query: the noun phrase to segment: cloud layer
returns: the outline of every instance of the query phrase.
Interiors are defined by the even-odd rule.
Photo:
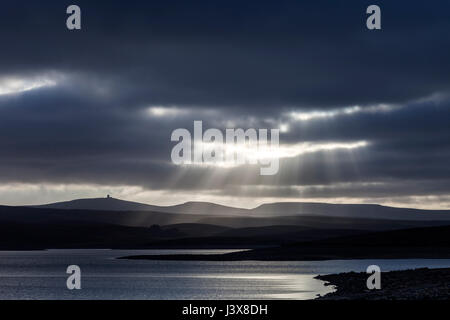
[[[170,195],[183,202],[200,195],[202,199],[226,202],[235,197],[242,206],[275,200],[319,200],[403,204],[426,207],[448,206],[450,173],[450,38],[449,2],[437,1],[431,6],[419,1],[379,1],[382,12],[382,31],[370,31],[365,28],[367,1],[266,1],[250,2],[234,1],[198,2],[170,1],[77,1],[82,11],[82,31],[68,31],[65,27],[67,1],[49,1],[34,4],[20,1],[6,1],[0,14],[0,37],[3,42],[0,54],[0,151],[0,202],[15,204],[26,201],[40,202],[38,190],[32,199],[19,191],[15,198],[9,191],[15,186],[42,186],[46,191],[62,185],[74,186],[45,199],[71,198],[70,194],[97,195],[93,190],[113,190],[132,199],[155,203],[170,203]],[[248,165],[230,168],[174,166],[170,159],[172,131],[177,128],[193,129],[193,120],[202,120],[205,128],[281,128],[280,141],[291,156],[281,159],[279,175],[269,177],[260,176],[258,167]],[[352,145],[362,143],[360,148],[319,148],[326,145]],[[301,147],[308,148],[309,152],[297,152]],[[140,191],[122,193],[123,189]]]

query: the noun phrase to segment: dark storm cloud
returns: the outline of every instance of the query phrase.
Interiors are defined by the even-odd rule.
[[[294,121],[289,133],[284,136],[285,141],[297,141],[299,137],[304,140],[309,141],[332,140],[337,137],[341,140],[368,140],[387,143],[394,147],[400,144],[404,147],[415,148],[437,148],[442,149],[442,143],[449,143],[450,137],[449,125],[450,107],[450,96],[439,98],[429,98],[422,101],[406,103],[387,111],[380,110],[372,112],[356,112],[352,114],[344,114],[305,121]],[[289,116],[284,120],[289,122]]]
[[[0,12],[0,78],[17,77],[26,79],[46,75],[55,79],[55,85],[10,95],[0,95],[0,182],[38,182],[118,184],[139,185],[149,189],[215,190],[221,194],[259,196],[370,196],[449,193],[446,183],[450,177],[450,99],[445,94],[450,91],[450,49],[448,12],[450,5],[447,1],[434,1],[433,6],[419,1],[381,1],[383,30],[372,32],[365,28],[365,8],[373,2],[361,1],[264,1],[252,2],[232,1],[160,1],[76,1],[82,10],[82,31],[70,32],[65,27],[67,1],[41,2],[5,1]],[[174,167],[170,161],[170,133],[177,128],[192,128],[193,120],[203,120],[205,127],[225,128],[227,120],[232,120],[240,127],[275,127],[281,122],[289,124],[289,131],[280,136],[282,143],[296,144],[306,141],[318,143],[368,141],[368,147],[353,150],[323,151],[281,160],[279,175],[272,177],[260,177],[258,168],[247,166],[231,169]],[[356,105],[366,108],[380,103],[395,104],[396,108],[386,112],[360,112],[307,121],[296,121],[288,116],[291,111],[331,110]],[[153,116],[145,110],[152,106],[175,107],[185,112],[171,116]],[[265,190],[242,190],[243,179],[246,185],[273,187]],[[430,98],[437,93],[442,93],[441,99]],[[324,190],[316,185],[329,185]],[[296,186],[306,187],[301,193]]]
[[[89,72],[115,86],[117,95],[129,107],[147,103],[187,105],[206,107],[238,108],[242,113],[259,113],[263,108],[268,112],[279,107],[325,108],[355,104],[362,105],[379,102],[402,102],[447,89],[449,85],[449,63],[450,44],[447,36],[450,22],[446,14],[450,5],[444,1],[437,1],[431,6],[419,1],[381,1],[383,24],[383,31],[371,32],[365,28],[367,1],[316,1],[307,3],[298,1],[214,1],[187,2],[183,1],[130,1],[77,1],[82,9],[82,31],[72,32],[65,29],[65,8],[72,2],[61,1],[33,3],[17,1],[6,1],[0,14],[0,37],[4,40],[0,57],[0,68],[6,73],[35,72],[50,70]]]
[[[29,91],[18,96],[8,96],[0,98],[0,139],[2,146],[2,159],[0,167],[2,181],[118,184],[140,185],[148,189],[209,190],[231,189],[243,183],[255,186],[261,185],[272,186],[272,189],[261,191],[261,195],[269,193],[288,196],[293,192],[290,186],[310,186],[302,195],[334,194],[347,195],[374,192],[374,186],[357,185],[369,182],[385,183],[381,188],[387,193],[403,194],[415,190],[423,183],[427,184],[426,192],[432,190],[437,194],[448,191],[450,151],[446,147],[450,142],[450,105],[448,101],[420,103],[413,103],[388,112],[374,113],[360,113],[332,118],[290,123],[291,131],[281,135],[281,142],[293,144],[308,141],[319,143],[363,140],[370,142],[368,147],[351,151],[342,150],[317,152],[281,161],[279,175],[272,177],[261,177],[257,167],[245,166],[231,169],[176,167],[170,163],[170,154],[173,144],[169,139],[172,129],[179,127],[192,128],[193,121],[201,117],[204,121],[204,129],[215,125],[217,115],[226,119],[235,120],[232,115],[218,112],[212,114],[195,112],[173,117],[151,117],[140,111],[124,112],[109,101],[99,100],[88,90],[81,95],[64,86]],[[333,189],[333,184],[354,183],[355,185]],[[329,189],[314,189],[314,185],[331,185]]]

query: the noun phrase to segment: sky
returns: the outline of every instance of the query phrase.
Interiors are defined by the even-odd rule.
[[[249,208],[263,203],[281,201],[303,201],[345,203],[369,203],[433,209],[450,209],[450,2],[435,0],[432,5],[424,1],[234,1],[174,1],[40,1],[4,0],[0,11],[0,204],[13,205],[46,203],[88,197],[103,197],[109,194],[117,198],[160,205],[178,204],[187,201],[204,201]],[[279,174],[261,177],[258,166],[175,165],[171,160],[171,133],[179,127],[192,131],[194,120],[202,120],[204,128],[280,129]],[[82,9],[81,30],[67,30],[66,25],[66,7],[75,3]],[[381,7],[382,30],[368,30],[366,9],[371,3]]]

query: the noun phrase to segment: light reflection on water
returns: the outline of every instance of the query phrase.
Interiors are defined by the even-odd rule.
[[[128,255],[145,254],[196,253],[206,254],[230,252],[234,250],[50,250],[46,251],[0,251],[0,299],[232,299],[313,299],[319,294],[323,295],[333,290],[328,286],[324,286],[324,282],[313,278],[318,274],[358,271],[365,271],[368,265],[377,264],[384,271],[422,267],[450,267],[450,259],[433,260],[421,259],[397,260],[346,260],[324,261],[234,261],[230,262],[208,261],[166,261],[118,260],[114,258]],[[66,287],[66,267],[72,264],[80,265],[82,272],[82,289],[69,291]]]

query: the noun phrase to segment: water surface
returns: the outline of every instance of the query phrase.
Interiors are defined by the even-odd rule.
[[[236,250],[48,250],[46,251],[0,251],[0,299],[311,299],[332,291],[331,287],[324,286],[324,282],[313,278],[319,274],[323,274],[353,271],[364,271],[371,264],[378,264],[383,271],[407,269],[422,267],[450,267],[450,259],[360,260],[306,261],[274,261],[270,262],[246,261],[171,261],[119,260],[115,258],[128,255],[194,253],[210,254],[231,252]],[[80,266],[82,274],[81,290],[68,290],[66,286],[66,267],[73,264]]]

